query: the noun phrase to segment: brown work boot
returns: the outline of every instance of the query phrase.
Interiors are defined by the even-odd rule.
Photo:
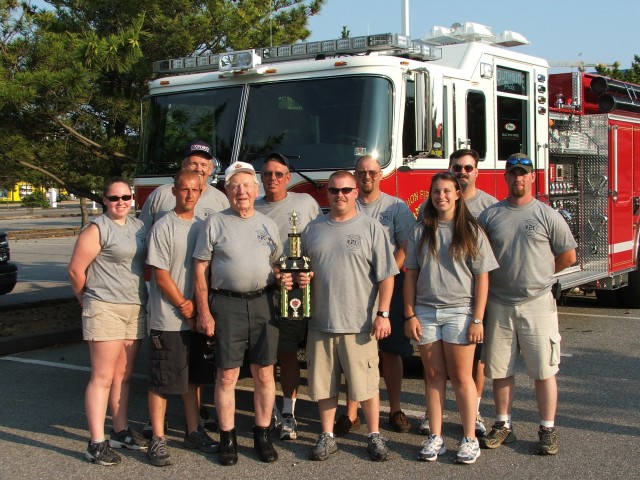
[[[344,414],[339,417],[335,424],[334,429],[334,435],[341,437],[347,435],[351,430],[355,430],[361,426],[361,421],[358,415],[355,420],[351,421],[348,415]]]
[[[400,433],[405,433],[410,432],[411,426],[406,416],[401,409],[389,415],[388,426],[393,430]]]

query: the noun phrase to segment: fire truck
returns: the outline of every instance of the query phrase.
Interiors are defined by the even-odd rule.
[[[494,35],[489,27],[466,22],[449,28],[435,27],[420,41],[398,34],[380,34],[187,57],[156,62],[154,69],[160,77],[151,83],[135,182],[138,209],[155,186],[169,181],[180,165],[182,147],[193,138],[210,142],[223,167],[236,160],[252,163],[258,171],[269,151],[283,152],[290,160],[292,173],[291,190],[310,194],[326,207],[327,176],[339,169],[353,170],[356,158],[369,153],[382,164],[382,191],[401,197],[415,213],[426,198],[432,174],[448,169],[448,155],[458,148],[472,148],[480,153],[478,187],[499,198],[505,198],[504,161],[515,152],[526,153],[535,164],[535,196],[559,211],[569,224],[578,244],[578,262],[558,275],[561,289],[594,290],[599,299],[640,308],[640,275],[638,271],[638,219],[640,204],[640,87],[583,72],[549,74],[548,61],[524,54],[513,48],[529,42],[513,30]]]

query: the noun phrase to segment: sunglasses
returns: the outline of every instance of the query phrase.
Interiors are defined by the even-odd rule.
[[[262,176],[267,177],[275,176],[278,179],[282,179],[285,175],[285,173],[281,172],[261,171]]]
[[[374,178],[380,173],[379,171],[371,170],[365,170],[361,171],[357,171],[356,174],[359,178],[365,178],[368,176],[372,177],[370,178]]]
[[[464,169],[465,173],[469,173],[473,171],[475,167],[473,165],[469,164],[464,165],[456,164],[451,166],[451,170],[454,172],[459,173]]]
[[[341,193],[344,195],[351,193],[354,189],[355,191],[355,187],[341,187],[343,188],[328,187],[327,189],[330,194],[335,195]]]
[[[110,196],[104,197],[111,202],[116,202],[120,200],[127,201],[131,200],[133,196],[131,195],[127,195],[119,196],[114,195]]]
[[[527,158],[511,158],[506,161],[506,166],[509,167],[520,165],[531,167],[533,166],[533,164],[531,160]]]
[[[215,357],[215,339],[212,337],[207,337],[206,343],[203,352],[203,359],[209,362],[213,362]]]

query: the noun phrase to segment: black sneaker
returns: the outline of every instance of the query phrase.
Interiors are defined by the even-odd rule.
[[[146,451],[148,447],[148,442],[137,432],[133,432],[129,426],[127,429],[117,432],[111,429],[110,435],[109,446],[116,449],[123,448],[134,450]]]
[[[336,453],[338,449],[336,442],[334,437],[326,433],[319,434],[319,436],[313,449],[312,448],[311,457],[313,460],[322,461],[328,459],[330,455]]]
[[[200,425],[205,429],[213,432],[217,430],[217,424],[216,420],[209,412],[206,406],[202,405],[199,412],[200,420]]]
[[[168,466],[173,464],[173,462],[168,451],[165,437],[158,437],[154,436],[151,440],[147,453],[149,459],[151,464],[155,466]]]
[[[114,465],[121,462],[121,457],[110,448],[108,440],[105,440],[99,443],[93,443],[89,440],[87,449],[85,452],[85,458],[93,463],[106,466]]]
[[[484,448],[491,449],[495,449],[499,447],[503,444],[508,444],[513,442],[517,439],[513,429],[513,423],[510,428],[506,428],[504,420],[499,422],[495,422],[490,432],[479,438],[480,445]]]
[[[385,438],[378,433],[374,433],[368,437],[367,450],[372,461],[387,461],[390,457],[390,452],[386,445]]]
[[[198,426],[197,430],[193,432],[185,434],[183,446],[188,449],[196,449],[205,453],[215,453],[219,451],[220,445],[210,437],[208,435],[201,426]]]
[[[555,427],[550,428],[541,426],[540,425],[538,434],[539,436],[539,455],[555,455],[559,452],[558,444],[557,431]]]

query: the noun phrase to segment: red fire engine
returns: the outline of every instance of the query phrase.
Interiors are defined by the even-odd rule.
[[[548,75],[548,62],[508,48],[529,43],[522,35],[509,31],[495,36],[489,28],[472,22],[448,28],[436,27],[421,41],[397,34],[371,35],[174,59],[155,63],[155,71],[165,76],[151,83],[148,110],[143,127],[140,158],[135,183],[138,208],[156,185],[168,182],[180,164],[183,145],[194,138],[210,142],[223,167],[236,160],[251,162],[258,171],[267,153],[277,150],[290,158],[293,173],[290,189],[313,195],[321,205],[326,205],[326,180],[336,169],[352,169],[358,156],[370,153],[381,162],[383,174],[382,189],[405,200],[414,213],[425,199],[431,175],[448,167],[448,155],[457,148],[472,148],[480,152],[478,187],[499,198],[505,198],[504,161],[511,153],[524,152],[535,162],[537,197],[562,212],[578,242],[578,262],[558,276],[563,289],[577,287],[595,291],[600,298],[623,300],[630,306],[640,306],[640,275],[638,271],[638,218],[640,204],[640,134],[640,87],[582,72]]]

